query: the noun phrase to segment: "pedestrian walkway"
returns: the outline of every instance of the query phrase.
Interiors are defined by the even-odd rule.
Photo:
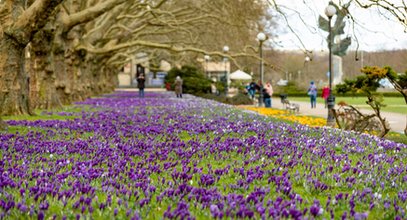
[[[164,92],[167,90],[164,88],[152,88],[146,87],[145,90],[147,92]],[[115,91],[138,91],[138,88],[116,88]]]
[[[404,133],[404,131],[406,124],[407,119],[406,114],[402,114],[386,112],[381,112],[382,116],[389,122],[391,130],[392,131],[400,133]],[[308,102],[294,101],[290,101],[290,102],[298,104],[300,106],[299,113],[301,115],[315,116],[320,117],[327,118],[328,111],[325,107],[323,103],[317,103],[316,108],[312,109],[310,103]],[[284,107],[282,103],[281,102],[280,98],[273,97],[272,108],[280,109],[284,109]],[[373,111],[366,109],[361,109],[359,110],[363,113],[373,113]]]
[[[325,108],[323,103],[317,103],[316,108],[312,109],[309,102],[292,101],[290,102],[295,103],[300,106],[299,113],[301,115],[313,116],[326,118],[329,111]],[[406,127],[407,118],[405,114],[392,113],[388,112],[380,112],[388,121],[390,125],[391,131],[400,133],[404,133],[405,125]],[[281,109],[285,109],[281,102],[280,98],[274,97],[272,99],[272,108]],[[167,90],[163,88],[146,88],[145,90],[148,92],[164,92]],[[117,88],[116,91],[138,91],[137,88]],[[359,109],[364,113],[372,113],[372,111],[365,109]]]

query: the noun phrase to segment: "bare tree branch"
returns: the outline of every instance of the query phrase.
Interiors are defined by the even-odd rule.
[[[48,21],[48,17],[54,10],[63,0],[37,0],[26,10],[19,16],[18,20],[13,23],[10,27],[5,30],[5,33],[14,38],[18,42],[23,45],[27,45],[30,41],[35,32],[41,29]]]
[[[65,32],[69,31],[72,27],[82,23],[88,22],[94,20],[95,18],[108,11],[112,8],[125,2],[127,1],[125,0],[108,0],[98,4],[97,4],[84,10],[78,12],[70,15],[64,14],[65,16],[62,17],[62,21],[64,22],[64,32]]]

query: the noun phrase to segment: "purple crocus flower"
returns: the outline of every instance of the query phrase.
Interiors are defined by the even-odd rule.
[[[355,213],[353,217],[354,217],[355,220],[363,220],[367,219],[368,215],[367,213]]]
[[[43,212],[41,211],[39,211],[37,218],[39,220],[43,220],[44,218],[45,217]]]
[[[213,204],[211,204],[210,207],[210,211],[213,217],[215,218],[219,215],[218,214],[220,211],[217,205]]]
[[[290,216],[294,219],[301,219],[302,213],[301,211],[294,208],[291,208],[289,212],[290,212]]]
[[[314,217],[318,215],[321,215],[323,211],[322,206],[321,208],[320,204],[318,200],[315,200],[313,204],[310,208],[310,212]]]

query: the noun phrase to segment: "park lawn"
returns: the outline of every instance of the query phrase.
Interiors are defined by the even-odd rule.
[[[310,127],[295,123],[285,123],[267,116],[275,113],[264,111],[260,114],[199,98],[176,99],[166,94],[147,94],[145,99],[136,98],[136,94],[122,92],[104,98],[87,100],[78,104],[88,110],[54,113],[41,120],[7,120],[12,132],[0,132],[0,168],[5,171],[1,174],[0,219],[185,219],[189,218],[204,219],[328,219],[385,219],[406,218],[407,205],[406,176],[407,146],[372,136],[322,127]],[[294,116],[289,116],[283,120],[293,120]],[[29,127],[28,131],[18,130]]]
[[[404,100],[404,98],[400,97],[384,97],[384,103],[388,106],[384,107],[383,107],[382,111],[389,112],[397,113],[406,114],[407,110],[407,106]],[[365,97],[336,97],[335,103],[338,103],[342,101],[350,105],[361,108],[370,109],[370,107],[366,104],[367,98]],[[289,100],[296,101],[300,101],[307,102],[309,101],[309,97],[288,97]],[[324,103],[324,100],[320,97],[317,98],[317,103]]]

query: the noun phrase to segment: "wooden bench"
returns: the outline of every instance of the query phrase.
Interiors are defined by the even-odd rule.
[[[285,109],[292,113],[299,113],[299,108],[300,108],[299,104],[293,103],[291,103],[288,99],[284,99],[283,101],[282,99],[283,106],[285,106]]]

